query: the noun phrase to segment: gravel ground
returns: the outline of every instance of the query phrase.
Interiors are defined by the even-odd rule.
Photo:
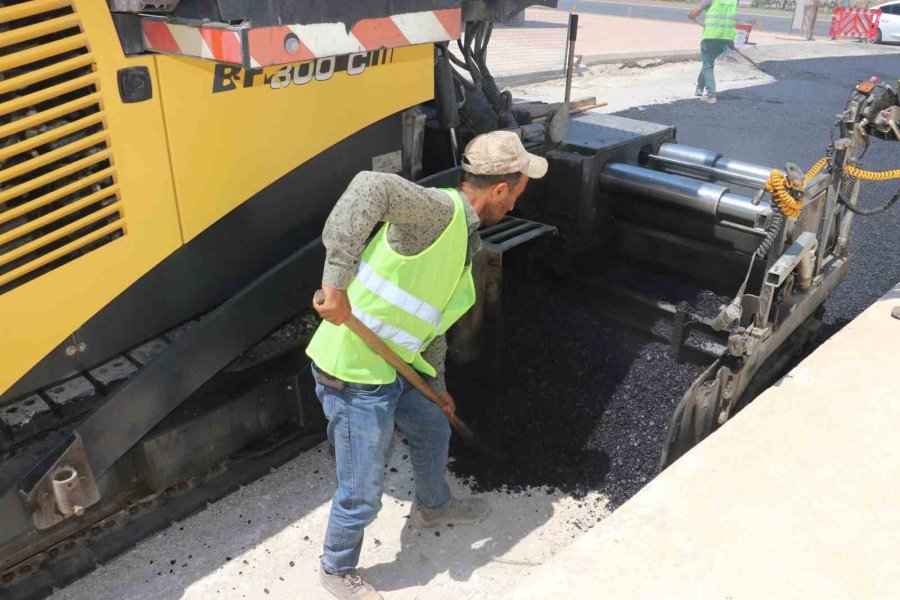
[[[324,443],[189,518],[172,526],[52,596],[56,600],[208,600],[212,599],[309,600],[331,598],[318,584],[319,557],[332,494],[336,485],[333,461]],[[402,438],[395,436],[386,470],[384,503],[378,518],[366,530],[360,566],[363,575],[391,600],[446,600],[495,598],[609,513],[604,495],[594,491],[576,499],[562,491],[526,490],[516,492],[500,489],[485,493],[493,511],[479,526],[456,526],[418,532],[408,522],[412,491],[412,470]],[[471,495],[465,483],[451,476],[450,486],[456,496]]]

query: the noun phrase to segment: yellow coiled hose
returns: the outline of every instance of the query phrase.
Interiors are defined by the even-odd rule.
[[[802,208],[802,202],[791,195],[786,188],[786,176],[781,172],[773,169],[766,183],[766,191],[772,194],[773,198],[781,212],[787,217],[792,218],[799,216]]]
[[[778,170],[772,170],[769,178],[766,184],[766,191],[772,194],[779,208],[784,215],[790,218],[794,218],[800,215],[802,207],[802,201],[796,198],[790,194],[789,189],[795,189],[784,173]],[[813,166],[806,174],[800,187],[801,188],[805,187],[828,163],[829,159],[824,157],[817,162]]]
[[[869,171],[863,170],[855,166],[847,164],[844,169],[845,173],[855,178],[868,181],[883,181],[893,179],[900,179],[900,169],[896,169],[880,172]]]
[[[778,170],[773,170],[766,184],[766,191],[772,194],[779,208],[784,215],[790,218],[798,217],[802,208],[802,201],[794,197],[788,190],[804,188],[828,163],[830,158],[824,157],[813,165],[804,177],[801,186],[795,188],[785,174]],[[882,172],[866,171],[850,164],[844,166],[844,172],[854,178],[869,181],[883,181],[893,179],[900,179],[900,169],[896,169]]]

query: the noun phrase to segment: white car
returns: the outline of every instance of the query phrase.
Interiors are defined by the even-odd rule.
[[[874,7],[882,10],[879,27],[876,39],[876,43],[892,42],[900,42],[900,1],[893,1]]]

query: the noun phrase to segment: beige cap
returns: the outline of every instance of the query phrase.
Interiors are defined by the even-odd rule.
[[[462,169],[467,172],[478,175],[501,175],[522,172],[530,178],[537,179],[543,177],[548,169],[548,164],[545,158],[527,152],[517,134],[510,131],[496,131],[476,136],[466,147],[462,161]]]

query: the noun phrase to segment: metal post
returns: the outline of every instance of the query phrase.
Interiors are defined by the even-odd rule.
[[[820,221],[817,233],[819,244],[814,272],[814,276],[821,272],[823,262],[831,241],[832,228],[839,204],[838,200],[844,179],[844,167],[850,158],[855,157],[855,132],[853,139],[841,138],[835,142],[835,149],[832,161],[834,170],[830,175],[830,180],[826,195],[825,206]]]
[[[577,37],[578,17],[577,13],[572,12],[569,16],[568,47],[567,62],[566,69],[565,102],[569,104],[571,97],[571,85],[574,68],[575,44]]]

